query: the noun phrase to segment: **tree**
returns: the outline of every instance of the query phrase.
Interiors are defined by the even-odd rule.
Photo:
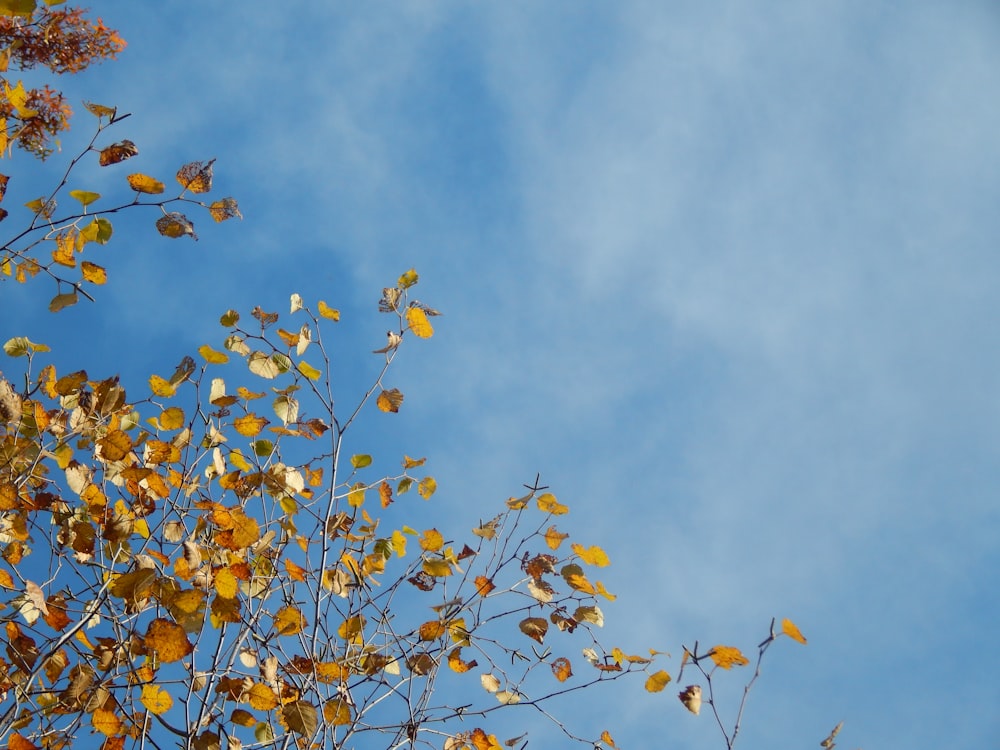
[[[218,337],[138,388],[110,373],[90,374],[51,362],[49,347],[10,332],[3,349],[24,366],[0,381],[0,588],[4,593],[4,650],[0,658],[0,734],[14,750],[93,746],[99,734],[105,750],[145,746],[194,748],[375,746],[380,747],[491,748],[524,746],[525,738],[501,726],[496,714],[518,704],[535,708],[571,740],[615,748],[611,730],[585,738],[548,711],[552,698],[637,676],[649,692],[662,692],[671,681],[664,652],[602,646],[603,606],[616,598],[596,577],[611,561],[602,547],[573,540],[563,527],[569,508],[536,478],[471,529],[412,528],[401,495],[431,500],[437,489],[426,458],[351,452],[352,427],[363,419],[390,420],[404,405],[404,394],[388,382],[393,362],[403,349],[432,335],[436,310],[412,296],[420,278],[411,268],[382,290],[377,310],[391,321],[385,344],[356,355],[380,358],[378,376],[354,399],[336,393],[326,338],[342,317],[334,305],[291,294],[288,313],[225,311]],[[110,214],[147,205],[162,209],[156,228],[167,238],[195,237],[192,222],[166,205],[184,201],[206,207],[217,221],[240,214],[231,197],[208,204],[191,196],[211,192],[212,161],[187,164],[176,175],[182,191],[170,200],[139,199],[164,193],[164,183],[138,172],[126,178],[134,198],[97,211],[97,193],[70,191],[82,209],[58,218],[54,201],[68,181],[31,206],[34,219],[3,246],[3,271],[23,283],[44,272],[57,283],[50,310],[61,311],[106,279],[105,269],[83,261],[79,281],[62,277],[89,243],[111,240]],[[758,646],[757,664],[732,723],[724,722],[712,692],[716,670],[749,665],[734,646],[680,648],[678,683],[687,667],[703,677],[678,695],[692,715],[709,704],[730,749],[765,650],[781,635],[806,642],[788,619]],[[101,167],[121,163],[139,151],[128,139],[99,148],[104,131],[126,119],[112,107],[90,104],[99,123],[93,140],[69,164],[66,175],[95,158]],[[37,254],[51,248],[51,262]]]
[[[93,21],[84,17],[85,10],[78,8],[52,9],[65,0],[44,0],[44,6],[37,6],[35,0],[2,0],[0,6],[0,81],[5,95],[0,104],[0,152],[7,151],[14,145],[42,159],[52,153],[52,140],[67,128],[72,111],[61,92],[48,86],[26,89],[21,81],[12,87],[5,74],[12,65],[21,70],[43,67],[56,74],[75,73],[105,59],[113,59],[125,46],[124,40],[113,30],[106,27],[100,19]]]

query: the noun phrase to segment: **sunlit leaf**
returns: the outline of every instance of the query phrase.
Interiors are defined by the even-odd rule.
[[[552,662],[551,667],[553,674],[559,682],[564,682],[572,676],[572,670],[570,661],[564,657],[560,657]]]
[[[610,563],[608,556],[600,547],[594,546],[586,548],[578,544],[572,544],[572,550],[586,563],[598,567],[607,567]]]
[[[26,337],[18,336],[7,340],[3,346],[3,350],[8,356],[15,357],[27,356],[29,354],[37,352],[47,352],[51,350],[49,346],[42,344],[36,344]]]
[[[176,391],[175,386],[165,379],[155,374],[149,377],[149,385],[151,390],[154,395],[166,398],[173,396]]]
[[[453,572],[450,565],[446,560],[435,558],[425,559],[422,564],[422,570],[428,575],[434,577],[444,577],[451,576]]]
[[[367,454],[357,454],[350,457],[351,464],[354,469],[364,468],[370,466],[372,462],[372,457]]]
[[[282,636],[294,635],[302,631],[306,624],[305,616],[297,609],[291,606],[286,606],[277,611],[274,616],[274,624],[276,632]]]
[[[179,661],[192,652],[193,648],[181,626],[169,620],[162,618],[155,618],[149,625],[145,635],[144,644],[147,649],[155,653],[161,662],[170,663]]]
[[[145,194],[162,194],[166,188],[163,183],[150,176],[140,173],[135,173],[127,176],[127,180],[132,190]]]
[[[411,268],[399,277],[397,284],[400,289],[406,289],[416,284],[419,279],[417,272]]]
[[[436,529],[432,528],[424,531],[419,541],[422,550],[435,552],[439,550],[443,547],[444,541],[442,534]]]
[[[324,703],[323,712],[323,716],[326,722],[333,726],[344,726],[348,725],[352,722],[351,713],[351,705],[345,700],[341,698],[334,698]]]
[[[541,511],[555,515],[562,515],[568,513],[568,507],[559,503],[553,494],[549,493],[543,493],[537,500],[538,507]]]
[[[210,192],[212,185],[214,158],[206,162],[193,162],[183,165],[176,175],[177,181],[183,188],[197,194]]]
[[[806,646],[807,641],[798,628],[791,620],[785,618],[782,622],[782,633],[789,636],[794,640]]]
[[[170,694],[155,684],[148,684],[143,687],[141,695],[141,701],[144,707],[155,715],[163,714],[171,708],[173,704],[173,700]]]
[[[418,629],[418,634],[421,641],[433,641],[439,638],[446,632],[446,625],[438,620],[424,622]]]
[[[239,434],[245,437],[254,437],[259,434],[268,423],[267,419],[251,413],[250,414],[237,418],[233,420],[233,426]]]
[[[653,693],[662,691],[671,680],[671,676],[666,671],[660,670],[648,677],[645,683],[645,689],[649,692]]]
[[[419,338],[430,338],[433,334],[433,328],[430,323],[425,312],[420,307],[410,306],[406,312],[406,320],[411,331]]]
[[[109,709],[99,708],[93,713],[91,722],[94,730],[109,737],[120,733],[122,729],[122,721],[116,714],[113,709]]]
[[[340,320],[340,314],[339,310],[329,307],[325,301],[320,300],[317,305],[319,314],[324,318],[332,320],[336,322]]]
[[[710,655],[714,663],[718,666],[726,670],[730,669],[734,666],[744,666],[749,664],[749,660],[742,654],[738,648],[721,645],[717,645],[711,650]]]
[[[81,271],[83,280],[96,285],[102,285],[106,283],[107,279],[107,271],[101,266],[88,261],[82,261],[81,266]]]
[[[261,711],[268,711],[276,708],[279,704],[279,700],[273,689],[259,682],[254,682],[247,692],[246,697],[247,702],[256,710]]]
[[[397,388],[386,390],[382,390],[376,400],[377,407],[384,412],[398,413],[400,407],[405,397]]]
[[[302,375],[309,379],[314,381],[319,379],[322,375],[322,372],[304,361],[299,361],[297,364],[297,368]]]
[[[81,203],[85,208],[97,200],[102,196],[100,194],[93,192],[81,190],[69,190],[69,195]]]
[[[559,533],[554,525],[548,528],[544,535],[546,544],[549,548],[554,550],[558,549],[564,539],[568,538],[569,534]]]
[[[436,480],[431,477],[426,477],[418,483],[418,492],[423,499],[428,499],[433,495],[437,488]]]
[[[495,585],[490,578],[480,575],[475,578],[475,582],[477,594],[484,597],[486,596],[495,589]]]

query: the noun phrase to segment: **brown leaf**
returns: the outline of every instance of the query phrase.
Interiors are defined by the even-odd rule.
[[[192,162],[184,165],[177,173],[176,178],[183,188],[194,193],[205,193],[211,190],[212,183],[214,158],[206,162]]]
[[[132,141],[128,140],[124,140],[100,150],[99,162],[101,166],[107,166],[122,162],[138,154],[138,149]]]

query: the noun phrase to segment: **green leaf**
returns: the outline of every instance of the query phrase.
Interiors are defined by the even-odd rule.
[[[316,731],[318,724],[318,717],[317,710],[312,704],[299,700],[285,706],[282,710],[282,715],[289,728],[294,732],[305,737],[311,737]]]
[[[100,198],[100,194],[94,192],[81,190],[71,190],[69,195],[80,202],[83,206],[85,208]]]
[[[353,468],[356,469],[364,468],[372,464],[372,459],[371,455],[365,454],[358,454],[351,457],[351,463]]]
[[[239,313],[232,309],[228,309],[220,318],[220,324],[226,327],[232,327],[239,321],[240,317]]]
[[[106,244],[111,238],[113,230],[111,222],[104,218],[96,218],[80,231],[80,236],[87,242],[96,242],[99,244]]]
[[[398,283],[399,288],[406,289],[415,285],[418,281],[419,277],[415,270],[412,268],[400,276]]]

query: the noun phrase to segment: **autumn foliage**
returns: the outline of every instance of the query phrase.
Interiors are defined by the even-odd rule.
[[[52,140],[68,127],[72,110],[61,92],[48,86],[26,88],[22,82],[11,83],[7,76],[10,70],[29,70],[42,67],[55,74],[76,73],[97,62],[116,57],[125,47],[125,41],[99,19],[87,19],[83,8],[60,8],[50,0],[39,6],[33,0],[5,0],[0,5],[0,82],[4,95],[0,100],[0,153],[8,152],[13,145],[43,159],[52,152]]]
[[[290,295],[285,309],[224,310],[217,335],[142,383],[124,383],[113,372],[91,373],[63,364],[48,345],[9,330],[3,348],[12,365],[0,379],[0,737],[12,749],[179,747],[195,750],[249,747],[429,747],[452,750],[522,747],[528,738],[496,713],[514,705],[531,706],[550,719],[562,738],[615,749],[612,727],[581,734],[547,710],[554,698],[636,677],[648,693],[661,693],[687,670],[700,676],[669,701],[677,716],[711,707],[729,749],[739,732],[743,703],[729,724],[713,697],[715,675],[751,664],[738,648],[720,644],[706,651],[675,644],[675,657],[650,644],[637,648],[601,642],[606,607],[617,598],[600,579],[613,557],[591,539],[577,539],[567,527],[568,504],[536,480],[491,506],[472,528],[410,520],[431,515],[440,490],[415,435],[412,454],[383,456],[354,444],[355,424],[379,420],[388,430],[407,402],[391,368],[399,353],[435,335],[439,311],[414,296],[420,277],[411,268],[374,296],[372,311],[389,321],[386,337],[336,364],[374,372],[366,390],[338,393],[329,342],[344,323],[336,302]],[[154,208],[156,229],[165,239],[196,238],[193,221],[179,209],[198,205],[217,221],[241,216],[235,199],[201,200],[213,187],[214,159],[183,164],[173,177],[180,188],[165,198],[167,182],[137,170],[120,175],[121,198],[110,201],[87,189],[65,192],[72,208],[60,213],[66,178],[49,195],[27,201],[28,219],[3,246],[0,273],[16,283],[47,275],[58,287],[48,309],[65,310],[109,278],[105,268],[81,257],[90,245],[111,242],[113,213]],[[15,63],[69,73],[122,49],[118,35],[78,13],[5,0],[0,25]],[[86,104],[97,123],[94,138],[67,168],[117,169],[140,153],[131,139],[107,140],[104,131],[126,119],[113,106]],[[26,133],[25,122],[54,134],[17,104],[8,85],[6,101],[9,139],[40,155],[46,142]],[[780,636],[806,643],[798,628],[787,619],[759,645],[752,687],[766,649]]]

